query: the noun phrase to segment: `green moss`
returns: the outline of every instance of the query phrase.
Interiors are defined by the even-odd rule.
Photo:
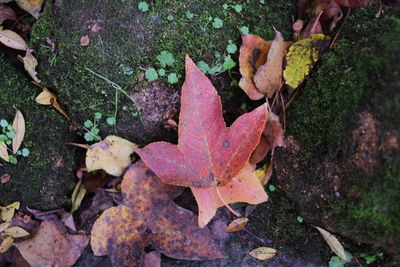
[[[333,49],[323,56],[304,87],[288,113],[288,133],[297,136],[302,146],[302,155],[309,160],[327,152],[330,145],[336,141],[349,126],[349,119],[363,106],[369,105],[368,99],[377,87],[377,75],[383,72],[395,56],[392,52],[400,47],[400,20],[388,14],[378,19],[374,18],[375,8],[358,9],[350,16]]]

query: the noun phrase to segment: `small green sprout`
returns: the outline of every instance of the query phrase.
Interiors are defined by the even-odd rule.
[[[186,18],[188,19],[192,19],[194,16],[194,14],[188,11],[186,13]]]
[[[382,253],[378,253],[373,255],[369,255],[365,253],[362,253],[360,256],[364,259],[367,264],[369,264],[375,262],[384,258],[384,254]]]
[[[214,28],[218,29],[222,27],[223,26],[223,22],[220,18],[216,17],[217,18],[214,18],[212,25]]]
[[[3,119],[1,119],[0,122],[0,126],[4,128],[8,126],[9,124],[7,120]]]
[[[218,59],[221,57],[221,54],[217,51],[214,52],[214,57]]]
[[[268,186],[269,191],[273,192],[276,191],[276,187],[275,186],[271,184],[271,185]]]
[[[98,112],[97,112],[94,114],[95,118],[95,119],[100,120],[102,117],[102,113]]]
[[[233,60],[230,55],[229,55],[224,58],[223,69],[225,70],[229,70],[235,67],[236,65],[236,64]]]
[[[158,75],[156,70],[153,68],[148,68],[145,72],[145,76],[147,80],[152,81],[153,81],[158,79]]]
[[[116,123],[116,118],[114,117],[108,117],[106,120],[107,124],[111,126],[114,126]]]
[[[130,67],[125,66],[122,64],[121,63],[120,67],[122,70],[123,74],[128,76],[132,76],[134,72],[132,68]]]
[[[337,256],[332,256],[329,262],[329,267],[344,267],[346,262],[344,260]]]
[[[162,77],[165,76],[166,72],[163,68],[162,68],[158,70],[158,75]]]
[[[89,128],[93,127],[93,122],[91,120],[87,120],[84,122],[84,126],[87,128]]]
[[[196,64],[199,69],[205,74],[209,72],[210,68],[208,64],[207,63],[203,61],[198,61],[200,62],[196,62],[198,63]]]
[[[170,73],[168,76],[168,81],[170,84],[174,84],[178,82],[179,80],[176,74],[177,73]]]
[[[9,162],[13,164],[17,164],[18,162],[17,158],[15,156],[11,155],[9,155]]]
[[[240,13],[241,12],[243,8],[242,5],[238,4],[236,5],[234,5],[233,8],[237,13]]]
[[[225,3],[224,5],[223,3],[223,9],[225,9],[225,10],[229,8],[229,5]]]
[[[299,216],[295,219],[300,223],[301,223],[305,220],[300,216]]]
[[[138,5],[139,10],[143,12],[147,12],[149,10],[149,6],[148,3],[143,1],[144,2],[140,2]]]
[[[231,43],[229,43],[226,48],[226,50],[229,54],[233,54],[236,53],[237,49],[237,46],[235,44]]]
[[[90,142],[94,141],[94,137],[90,132],[86,132],[84,135],[84,139],[88,142]]]
[[[172,15],[168,15],[167,18],[170,22],[171,21],[174,19],[174,16]]]
[[[22,156],[24,157],[28,157],[30,153],[29,149],[25,148],[23,148],[21,152]]]
[[[163,68],[165,68],[167,66],[173,66],[173,65],[175,61],[173,56],[170,52],[164,51],[162,51],[157,57],[157,59]]]
[[[241,34],[245,35],[249,34],[249,28],[246,26],[242,26],[240,29]]]

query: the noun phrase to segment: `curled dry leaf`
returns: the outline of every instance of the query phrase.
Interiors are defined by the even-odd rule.
[[[123,171],[131,164],[131,160],[130,156],[134,151],[137,145],[125,139],[115,136],[108,136],[102,141],[94,144],[87,150],[86,159],[86,167],[89,172],[95,170],[102,169],[108,173],[114,176],[118,176],[122,175]]]
[[[7,148],[7,146],[4,142],[0,142],[0,158],[7,162],[9,162],[9,156]]]
[[[18,249],[22,255],[29,264],[34,267],[47,266],[51,266],[68,267],[73,266],[88,244],[90,238],[86,235],[72,235],[68,233],[64,225],[58,220],[45,220],[40,225],[37,232],[34,237],[22,242],[14,244]]]
[[[248,218],[243,217],[241,218],[236,219],[230,223],[227,227],[226,232],[235,232],[241,229],[248,224],[249,220]]]
[[[266,260],[271,258],[275,256],[277,252],[275,249],[268,247],[259,247],[249,252],[249,255],[259,260]]]
[[[284,41],[282,34],[278,31],[276,31],[276,36],[272,43],[268,53],[266,63],[258,68],[254,77],[254,82],[256,86],[258,91],[264,94],[270,99],[280,87],[282,83],[282,67],[285,54],[289,45],[288,43]]]
[[[15,202],[5,207],[1,207],[0,205],[0,217],[1,221],[8,222],[10,222],[14,216],[15,212],[16,209],[17,211],[20,207],[20,202]]]
[[[329,246],[334,253],[339,257],[345,261],[348,262],[351,260],[351,255],[347,253],[346,252],[344,248],[341,244],[339,240],[333,235],[327,231],[317,226],[314,227],[320,232],[322,236]]]
[[[290,46],[288,53],[286,55],[286,59],[287,65],[283,73],[286,84],[296,89],[308,74],[318,59],[321,51],[325,49],[326,41],[327,37],[322,34],[316,34],[306,38],[298,41]]]
[[[35,82],[31,82],[38,86],[42,88],[44,90],[36,97],[35,101],[39,104],[44,105],[51,105],[65,117],[69,120],[70,120],[70,117],[69,116],[62,107],[57,100],[57,98],[55,94],[45,87],[42,86]]]
[[[28,49],[26,52],[25,57],[18,56],[19,59],[23,62],[25,70],[26,70],[31,77],[36,83],[40,83],[41,81],[37,78],[36,66],[37,68],[38,63],[37,59],[32,55],[32,49]]]
[[[45,1],[43,0],[15,0],[16,3],[24,10],[33,16],[33,17],[38,18],[41,9],[42,3]]]
[[[73,192],[71,199],[72,206],[71,209],[71,213],[72,213],[78,209],[86,193],[86,191],[85,187],[82,183],[82,180],[79,180],[74,189]]]
[[[10,179],[11,177],[11,175],[7,173],[4,173],[0,178],[0,183],[3,184],[7,183]]]
[[[29,49],[24,39],[19,35],[13,31],[9,30],[0,30],[0,43],[3,43],[4,45],[17,50],[21,50],[26,51]]]
[[[11,20],[16,21],[17,19],[17,18],[14,11],[9,7],[3,4],[0,4],[0,24],[1,24],[6,20]]]
[[[271,42],[268,42],[256,35],[249,34],[242,36],[242,44],[240,48],[239,64],[242,77],[239,83],[239,85],[252,100],[257,100],[263,98],[264,94],[258,91],[256,86],[254,82],[254,76],[256,72],[259,67],[266,63],[267,59],[267,55],[271,46]]]
[[[11,248],[12,245],[14,241],[13,237],[9,236],[7,236],[2,242],[0,245],[0,254],[3,253],[4,253],[10,248]]]
[[[18,110],[16,110],[16,114],[14,118],[13,125],[12,125],[15,132],[15,134],[13,138],[12,139],[12,149],[14,154],[16,154],[22,143],[24,138],[25,132],[25,120],[23,114]]]
[[[196,223],[196,218],[193,213],[176,205],[172,200],[180,188],[163,184],[152,171],[148,169],[142,161],[138,161],[130,167],[124,176],[122,186],[123,204],[106,210],[100,217],[93,226],[91,244],[94,254],[99,256],[108,255],[114,266],[141,266],[143,260],[144,248],[150,244],[158,251],[170,257],[179,259],[200,260],[218,259],[223,257],[211,235],[209,229],[199,229]]]

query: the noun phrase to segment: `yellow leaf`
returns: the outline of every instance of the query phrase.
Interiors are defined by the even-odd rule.
[[[24,138],[25,132],[25,121],[22,113],[18,110],[17,109],[16,114],[13,123],[13,128],[15,132],[15,135],[12,139],[12,143],[13,153],[16,154],[22,143]]]
[[[71,209],[71,213],[72,213],[78,209],[86,193],[86,190],[81,180],[79,180],[74,189],[71,199],[72,205]]]
[[[0,246],[0,254],[3,253],[5,253],[12,245],[14,241],[14,240],[11,236],[7,236],[2,242]]]
[[[324,239],[327,243],[331,249],[336,255],[342,259],[347,262],[351,259],[351,255],[347,253],[346,252],[344,248],[336,237],[327,231],[319,227],[315,226],[315,227],[321,234]]]
[[[41,6],[44,0],[15,0],[15,1],[21,8],[29,13],[36,18],[38,18],[41,8]]]
[[[255,249],[250,252],[249,253],[250,256],[259,260],[266,260],[275,256],[277,252],[275,249],[267,247],[260,247],[256,249]]]
[[[241,229],[248,224],[249,220],[248,218],[243,217],[241,218],[236,219],[229,224],[226,230],[226,232],[235,232]]]
[[[4,142],[0,142],[0,158],[7,162],[9,162],[9,157],[6,144]]]
[[[13,48],[14,49],[27,51],[28,47],[26,43],[22,37],[13,31],[9,30],[0,30],[0,43],[2,43],[6,46]]]
[[[5,223],[1,223],[0,226],[0,233],[4,231],[10,226],[10,222],[3,222]]]
[[[55,108],[64,116],[69,120],[70,120],[70,117],[69,116],[62,107],[57,100],[57,96],[45,87],[43,87],[36,83],[33,84],[36,84],[38,86],[39,86],[44,90],[36,97],[35,101],[39,104],[44,105],[51,105]]]
[[[92,171],[100,169],[104,170],[108,173],[114,176],[120,176],[123,172],[131,163],[130,155],[134,152],[134,148],[138,147],[137,145],[125,139],[115,136],[109,136],[102,141],[94,144],[88,149],[86,156],[86,166],[88,171]]]
[[[1,210],[0,216],[1,214],[0,218],[2,221],[9,222],[11,221],[14,215],[16,209],[17,211],[20,207],[20,202],[15,202],[5,207],[1,207],[0,205],[0,212]]]
[[[35,69],[37,67],[38,63],[37,59],[30,53],[34,50],[28,49],[26,52],[25,57],[18,56],[19,59],[23,62],[24,66],[25,69],[32,78],[36,83],[40,83],[41,81],[36,77],[37,73]]]
[[[8,235],[14,238],[18,238],[23,237],[30,235],[31,234],[24,229],[20,227],[14,226],[16,227],[11,227],[6,229],[5,232]]]
[[[322,34],[314,34],[307,38],[298,41],[291,46],[290,47],[288,52],[286,55],[286,59],[287,65],[283,73],[286,84],[296,89],[299,85],[309,73],[313,66],[316,62],[318,60],[322,42],[328,38]]]

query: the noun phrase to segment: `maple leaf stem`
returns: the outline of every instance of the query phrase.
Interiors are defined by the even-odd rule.
[[[276,92],[275,96],[271,105],[273,107],[277,99],[279,94],[285,83],[285,81],[283,80],[279,88]]]
[[[330,43],[329,49],[333,49],[332,48],[336,41],[343,27],[344,26],[351,11],[351,8],[348,8],[348,11],[345,18],[344,18],[343,22],[341,26],[332,40],[331,45]]]
[[[234,215],[238,217],[242,217],[241,214],[240,214],[232,209],[224,200],[221,195],[219,191],[218,186],[216,186],[216,191],[219,197],[222,202],[230,212],[234,214]]]

